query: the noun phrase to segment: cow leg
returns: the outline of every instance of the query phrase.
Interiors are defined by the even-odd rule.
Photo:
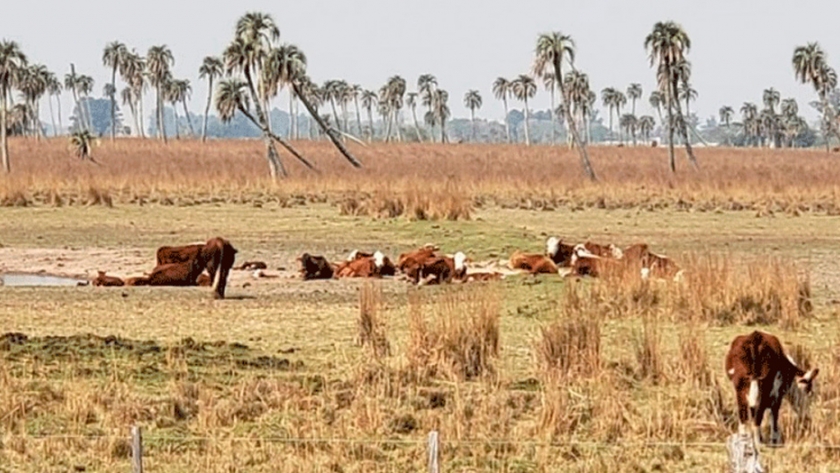
[[[778,424],[778,413],[780,405],[771,407],[770,412],[770,426],[771,430],[770,439],[770,445],[781,445],[782,441],[781,434]]]
[[[763,417],[765,413],[766,406],[760,403],[759,406],[755,411],[754,416],[754,431],[755,439],[757,443],[761,442],[762,438],[761,431],[761,425],[763,421]]]

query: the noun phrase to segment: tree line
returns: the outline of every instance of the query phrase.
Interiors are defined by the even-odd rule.
[[[395,74],[376,91],[337,78],[318,85],[307,75],[307,55],[294,44],[280,42],[280,30],[268,13],[247,13],[237,21],[233,38],[221,54],[205,57],[198,71],[198,78],[208,82],[208,95],[199,133],[187,104],[193,91],[189,79],[173,77],[174,55],[167,45],[151,46],[144,56],[117,40],[104,46],[101,63],[110,71],[110,82],[104,85],[102,92],[110,117],[103,121],[103,102],[92,97],[94,82],[90,76],[77,73],[72,63],[63,81],[41,64],[31,63],[15,41],[0,41],[0,135],[4,170],[10,171],[7,141],[8,134],[31,136],[40,139],[45,133],[39,103],[47,98],[53,134],[64,128],[59,97],[63,92],[71,92],[75,106],[70,120],[72,131],[117,136],[132,133],[145,139],[143,96],[152,92],[155,105],[148,132],[165,143],[169,138],[166,125],[173,122],[176,139],[182,133],[206,140],[212,109],[222,123],[239,123],[264,140],[271,177],[287,175],[275,145],[279,145],[308,167],[313,165],[291,144],[294,139],[329,139],[353,166],[361,165],[345,145],[347,141],[424,141],[445,143],[452,141],[446,127],[457,127],[458,141],[478,141],[478,129],[493,136],[495,128],[475,116],[485,103],[478,89],[465,92],[462,103],[470,112],[468,132],[462,120],[453,120],[449,106],[450,95],[433,74],[422,74],[410,88],[407,79]],[[592,89],[588,75],[574,66],[576,48],[572,37],[556,32],[538,35],[531,70],[511,78],[499,77],[491,83],[493,96],[502,102],[505,112],[503,140],[513,143],[519,134],[510,124],[523,123],[522,141],[529,146],[532,142],[530,102],[541,85],[550,95],[550,109],[536,114],[537,123],[547,119],[550,126],[539,141],[556,144],[562,140],[579,151],[582,169],[589,178],[596,179],[586,148],[593,140],[593,128],[603,126],[596,107],[599,95]],[[675,144],[684,146],[689,163],[698,166],[691,143],[703,140],[690,106],[699,94],[691,85],[690,37],[678,23],[658,21],[643,42],[656,78],[656,89],[650,92],[648,101],[659,119],[635,113],[644,93],[640,83],[632,83],[624,89],[610,86],[600,90],[601,104],[607,111],[608,130],[595,130],[602,140],[636,143],[640,139],[647,143],[657,134],[669,144],[669,168],[676,173]],[[711,134],[727,145],[792,147],[813,141],[805,139],[811,132],[794,99],[782,99],[774,88],[764,90],[762,110],[748,101],[740,108],[741,122],[732,122],[736,112],[730,105],[719,108],[720,124]],[[821,113],[821,132],[827,147],[830,136],[839,139],[836,110],[840,104],[836,73],[827,63],[826,55],[816,42],[794,49],[793,66],[798,81],[813,84],[818,100],[811,104]],[[281,137],[273,121],[277,120],[272,103],[284,89],[289,95],[287,121]],[[126,128],[118,102],[129,112],[134,125]],[[522,102],[522,119],[509,106],[511,101]]]

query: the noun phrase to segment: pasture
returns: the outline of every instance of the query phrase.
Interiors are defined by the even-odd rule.
[[[812,151],[698,149],[703,169],[668,176],[665,149],[594,147],[592,160],[603,182],[583,183],[572,151],[545,147],[380,145],[354,151],[369,167],[354,173],[324,144],[300,144],[323,171],[316,176],[292,165],[293,177],[277,184],[268,181],[260,143],[106,143],[94,151],[102,167],[72,161],[61,142],[12,141],[14,176],[0,183],[0,271],[36,271],[90,277],[99,269],[125,277],[151,270],[157,246],[193,242],[222,234],[240,250],[236,261],[263,260],[277,278],[253,279],[248,272],[233,271],[226,301],[213,301],[205,288],[0,288],[0,471],[128,471],[128,428],[136,423],[145,427],[147,471],[420,471],[425,465],[425,435],[440,430],[446,471],[721,471],[727,461],[723,441],[737,426],[733,391],[723,372],[723,357],[733,336],[759,328],[777,334],[800,364],[821,367],[810,418],[799,420],[783,406],[784,448],[761,450],[770,471],[832,471],[840,467],[839,451],[816,446],[840,444],[840,377],[838,225],[838,175],[833,156]],[[399,281],[295,280],[296,256],[305,251],[338,260],[354,249],[378,249],[392,256],[432,241],[448,252],[463,251],[477,261],[505,259],[514,249],[541,252],[549,235],[626,245],[643,240],[687,269],[685,284],[515,276],[499,282],[416,288]]]

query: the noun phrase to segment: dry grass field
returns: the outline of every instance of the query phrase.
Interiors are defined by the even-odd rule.
[[[202,288],[0,288],[0,472],[129,471],[129,426],[144,426],[147,472],[306,472],[423,471],[426,434],[439,429],[445,471],[724,472],[726,438],[736,427],[734,394],[723,373],[723,357],[733,336],[759,328],[777,334],[799,364],[821,368],[808,417],[798,419],[789,405],[783,407],[784,448],[761,450],[768,471],[840,471],[840,446],[839,226],[839,176],[834,155],[811,151],[700,149],[701,171],[684,168],[676,178],[667,175],[666,149],[595,148],[591,157],[603,180],[595,185],[582,181],[574,153],[546,147],[378,145],[354,150],[367,167],[353,172],[326,143],[299,145],[322,169],[318,176],[292,164],[293,177],[275,184],[266,179],[267,167],[258,142],[174,143],[167,148],[152,142],[105,141],[93,151],[102,166],[74,161],[63,142],[12,141],[13,176],[0,180],[0,271],[36,271],[90,277],[100,268],[124,277],[152,269],[155,247],[225,235],[239,249],[238,260],[265,260],[274,279],[256,279],[234,270],[227,300],[214,302]],[[352,249],[381,249],[391,256],[431,241],[447,252],[464,251],[478,261],[505,258],[514,249],[541,252],[547,236],[628,244],[643,240],[687,269],[683,283],[644,282],[635,277],[578,281],[551,277],[511,277],[498,282],[415,289],[399,281],[302,281],[293,277],[296,256],[305,251],[339,259]]]

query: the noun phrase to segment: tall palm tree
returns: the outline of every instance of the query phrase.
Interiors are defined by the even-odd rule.
[[[2,151],[2,164],[6,173],[10,173],[11,170],[7,139],[7,100],[11,95],[13,88],[17,86],[21,72],[27,65],[27,57],[22,51],[17,42],[4,40],[0,42],[0,148]]]
[[[359,103],[359,99],[364,89],[358,84],[354,84],[350,86],[349,91],[350,94],[354,103],[354,109],[356,117],[357,131],[359,137],[363,136],[362,135],[362,130],[361,113]],[[422,140],[419,133],[419,127],[418,130],[418,140]],[[415,116],[415,126],[417,126],[416,114]]]
[[[720,121],[729,129],[731,122],[731,120],[734,114],[734,109],[730,106],[723,106],[719,109],[719,113]]]
[[[828,94],[836,85],[837,78],[836,73],[827,63],[826,55],[818,43],[813,42],[803,46],[799,46],[794,50],[792,62],[796,79],[804,84],[811,83],[818,95],[821,106],[823,127],[828,132],[825,137],[826,150],[829,151],[829,134],[833,134],[840,139],[833,118],[835,113],[828,102]]]
[[[361,99],[362,105],[367,111],[369,122],[368,138],[368,142],[371,142],[374,136],[374,130],[373,115],[372,111],[374,107],[377,107],[379,102],[378,96],[375,91],[366,90],[362,92]]]
[[[170,77],[164,85],[163,87],[164,93],[164,100],[172,105],[175,128],[175,135],[176,139],[180,139],[180,119],[177,107],[181,100],[181,89],[177,84],[177,80]]]
[[[113,93],[110,95],[111,103],[111,140],[114,141],[116,134],[116,120],[115,116],[116,110],[116,77],[118,69],[124,68],[128,54],[128,50],[124,43],[113,41],[105,46],[102,57],[103,65],[111,69],[111,85],[110,89]]]
[[[630,135],[632,138],[633,145],[636,146],[636,132],[638,125],[638,119],[632,114],[623,114],[620,119],[620,125],[627,135]]]
[[[662,105],[664,101],[661,91],[655,90],[650,93],[649,100],[650,105],[656,110],[659,118],[660,123],[663,123],[663,120],[661,110]]]
[[[650,66],[657,65],[657,80],[659,88],[663,95],[668,113],[669,135],[669,162],[671,171],[676,172],[673,146],[674,130],[675,124],[679,127],[685,142],[686,151],[690,161],[694,166],[698,167],[687,133],[687,121],[683,118],[679,99],[677,93],[680,80],[687,81],[687,77],[681,72],[686,70],[687,62],[685,57],[691,46],[690,38],[682,27],[673,21],[657,22],[654,26],[652,32],[645,38],[644,47],[649,52]],[[676,119],[672,116],[676,112]]]
[[[224,66],[223,62],[220,58],[213,56],[208,56],[203,59],[202,64],[199,69],[199,78],[208,80],[208,94],[204,117],[203,116],[202,137],[202,142],[206,142],[208,119],[212,102],[214,81],[222,75]]]
[[[421,99],[422,104],[427,108],[427,112],[431,112],[432,108],[433,94],[438,85],[437,79],[434,75],[426,73],[419,76],[417,82],[417,89]],[[429,136],[432,137],[431,129],[430,131]]]
[[[632,105],[631,106],[632,112],[631,110],[632,115],[636,116],[636,110],[635,106],[637,100],[641,98],[643,94],[642,86],[638,83],[631,83],[628,87],[627,92],[627,96],[631,101]]]
[[[469,109],[471,114],[472,132],[472,139],[475,143],[476,139],[475,112],[476,110],[481,108],[482,104],[482,98],[480,94],[477,90],[469,90],[464,97],[464,105]]]
[[[538,71],[544,71],[552,66],[557,84],[560,89],[560,95],[567,124],[573,138],[573,142],[577,145],[584,171],[591,180],[596,180],[596,176],[589,160],[585,145],[578,134],[577,129],[571,116],[571,108],[568,104],[568,97],[565,87],[562,71],[562,64],[564,59],[572,66],[574,61],[575,47],[572,38],[559,32],[554,32],[538,36],[533,70]]]
[[[147,65],[150,84],[156,89],[157,127],[157,131],[158,137],[166,143],[167,139],[164,121],[164,111],[165,87],[171,79],[171,68],[174,64],[174,57],[168,46],[164,45],[152,46],[147,53]],[[177,121],[176,123],[176,132],[177,130]]]
[[[18,87],[22,93],[29,110],[28,122],[26,128],[40,140],[43,133],[40,121],[39,107],[38,105],[42,96],[46,93],[50,74],[45,65],[33,64],[23,69]]]
[[[134,98],[132,88],[129,86],[127,86],[120,91],[120,96],[122,105],[127,107],[131,111],[134,123],[136,133],[139,128],[139,124],[137,115],[137,111],[134,102]]]
[[[406,82],[401,76],[392,76],[386,84],[387,92],[387,98],[390,103],[390,105],[393,116],[392,122],[396,131],[398,141],[402,141],[400,126],[401,109],[404,105],[404,98],[406,91]]]
[[[136,113],[136,124],[138,129],[138,133],[141,138],[145,138],[143,103],[143,93],[147,86],[146,67],[146,60],[133,50],[126,57],[124,68],[121,72],[123,79],[129,86],[131,90],[131,98],[134,105],[133,109]]]
[[[417,118],[416,111],[417,101],[419,94],[416,92],[410,92],[406,94],[406,105],[410,108],[412,115],[415,128],[417,136],[418,142],[422,142],[423,140],[419,125]]]
[[[618,90],[612,87],[609,87],[602,89],[601,94],[602,102],[604,106],[608,108],[609,122],[609,127],[611,138],[613,134],[613,110],[617,108],[619,100],[618,97]]]
[[[780,93],[775,89],[771,87],[763,91],[762,99],[763,103],[768,110],[775,114],[775,107],[779,104],[780,100]]]
[[[747,102],[745,102],[740,109],[742,116],[742,123],[747,143],[752,142],[753,146],[757,146],[758,122],[757,120],[758,116],[758,107],[754,104]]]
[[[504,121],[506,130],[507,142],[510,143],[511,139],[510,126],[508,118],[508,98],[512,93],[512,82],[503,77],[498,77],[493,84],[493,92],[496,99],[502,100],[505,113]]]
[[[584,142],[589,142],[589,123],[588,119],[591,112],[591,107],[594,103],[589,100],[595,95],[590,89],[588,75],[580,71],[571,71],[565,78],[565,90],[567,91],[568,99],[567,105],[571,106],[573,114],[575,113],[579,116],[580,124],[584,132]],[[572,136],[569,133],[567,137],[571,143]],[[597,100],[596,96],[593,100]],[[564,114],[566,110],[562,110]]]
[[[525,132],[525,142],[527,146],[531,144],[530,140],[529,125],[530,115],[528,105],[528,99],[535,96],[537,88],[536,83],[532,77],[526,74],[520,74],[512,83],[514,97],[518,100],[524,102],[524,112],[525,118],[524,122]]]
[[[798,115],[798,104],[795,99],[791,98],[787,98],[781,101],[781,112],[784,117],[794,117]]]
[[[550,92],[550,110],[552,111],[551,116],[551,143],[552,145],[556,144],[556,120],[554,111],[558,108],[555,104],[555,98],[556,78],[553,72],[549,71],[542,74],[543,84],[546,90]],[[558,110],[562,112],[562,108]]]
[[[57,77],[54,73],[50,72],[47,81],[47,89],[52,127],[53,129],[53,136],[58,136],[59,129],[63,127],[61,123],[61,118],[60,95],[62,90],[62,86]],[[55,96],[58,107],[59,128],[56,129],[56,124],[52,102]]]
[[[325,93],[325,97],[330,103],[336,125],[341,131],[341,121],[338,115],[336,105],[337,101],[340,100],[342,84],[340,80],[329,80],[324,83],[323,88]]]
[[[433,92],[432,103],[432,111],[435,116],[435,122],[440,125],[441,133],[441,143],[444,143],[448,141],[445,129],[446,122],[449,118],[451,114],[448,105],[448,101],[449,95],[447,91],[438,88]],[[536,88],[535,83],[533,88]]]
[[[103,87],[103,97],[108,99],[111,101],[116,99],[117,92],[111,83],[106,83]],[[111,120],[110,124],[110,128],[115,129],[116,127],[116,122]]]
[[[638,128],[640,133],[645,141],[648,142],[650,141],[650,136],[655,126],[655,121],[653,117],[649,115],[644,115],[638,118]]]
[[[82,97],[82,109],[80,113],[86,114],[86,118],[89,131],[93,131],[93,127],[92,118],[90,110],[90,95],[93,91],[94,87],[94,80],[92,77],[85,75],[79,75],[77,78],[80,97]]]
[[[296,108],[297,96],[292,84],[297,81],[303,81],[307,63],[307,58],[304,52],[294,44],[283,44],[278,47],[271,49],[268,54],[268,59],[266,67],[267,75],[271,83],[269,87],[275,95],[281,88],[289,88],[289,107],[290,125],[288,133],[289,139],[299,138],[298,123],[298,114]]]
[[[87,127],[84,115],[81,110],[81,104],[79,100],[79,93],[78,86],[79,88],[78,77],[75,73],[75,69],[73,64],[71,64],[71,72],[65,75],[64,84],[65,88],[71,90],[74,100],[75,107],[79,114],[77,118],[77,128],[82,129],[87,129]]]

